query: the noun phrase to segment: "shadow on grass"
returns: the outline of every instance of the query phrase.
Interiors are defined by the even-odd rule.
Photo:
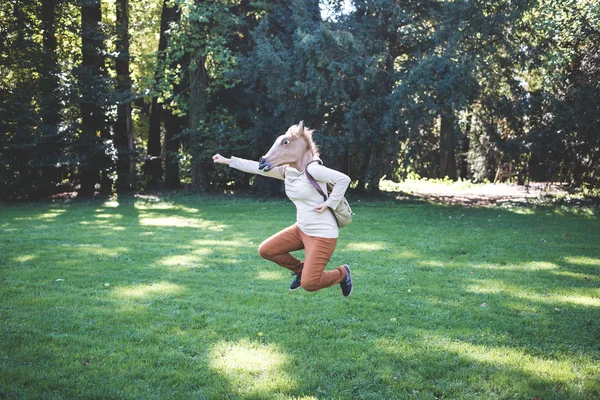
[[[344,300],[336,287],[316,293],[288,292],[289,274],[258,257],[255,249],[263,239],[293,222],[293,207],[276,203],[205,201],[201,198],[170,202],[128,198],[117,201],[14,208],[0,219],[2,234],[3,306],[2,386],[6,395],[50,393],[56,396],[236,398],[383,398],[488,397],[593,398],[598,392],[600,263],[597,215],[549,209],[480,209],[429,205],[357,204],[355,224],[343,231],[332,265],[350,262],[357,287],[351,298]]]

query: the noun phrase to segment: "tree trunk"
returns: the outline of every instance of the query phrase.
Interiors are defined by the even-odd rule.
[[[101,140],[106,134],[104,108],[104,97],[106,93],[105,83],[104,48],[104,37],[101,29],[102,17],[100,0],[81,0],[81,21],[82,61],[79,76],[82,97],[80,105],[82,122],[80,142],[80,155],[81,159],[79,196],[94,196],[95,186],[99,181],[101,169],[108,166],[103,165],[105,160],[104,147]]]
[[[129,0],[117,0],[116,5],[116,20],[117,32],[116,51],[117,55],[115,64],[117,85],[117,118],[114,128],[114,138],[118,157],[117,166],[117,187],[122,190],[128,190],[133,187],[135,179],[135,150],[133,138],[131,115],[131,86],[129,48]]]
[[[57,54],[57,39],[55,33],[56,0],[47,0],[42,2],[42,19],[44,62],[40,69],[41,117],[43,126],[42,131],[44,138],[42,142],[44,158],[42,166],[42,185],[49,189],[60,181],[60,170],[54,166],[60,161],[62,153],[59,135],[60,114],[59,81],[59,68]]]
[[[187,118],[175,114],[173,109],[167,108],[163,110],[163,116],[165,124],[165,179],[164,184],[166,188],[173,189],[177,189],[181,188],[181,183],[179,169],[179,154],[181,143],[179,136],[186,123]],[[188,89],[189,83],[189,76],[188,72],[190,56],[187,51],[180,60],[176,60],[172,62],[171,67],[174,71],[180,63],[182,74],[178,83],[173,84],[174,96],[183,96]],[[181,13],[179,8],[177,8],[173,17],[174,21],[179,21]]]
[[[367,166],[368,173],[367,174],[367,179],[365,180],[366,192],[370,194],[377,194],[380,192],[379,183],[383,175],[382,170],[382,159],[384,158],[379,155],[383,150],[383,146],[385,146],[385,143],[380,143],[375,145],[373,143],[370,148],[370,157]]]
[[[162,155],[161,134],[162,106],[158,101],[158,95],[155,95],[152,100],[152,104],[150,113],[149,130],[147,148],[147,157],[145,165],[145,172],[151,185],[158,185],[162,180],[163,171],[161,153]],[[159,38],[159,44],[157,62],[155,74],[156,88],[158,89],[160,82],[163,78],[164,65],[165,61],[165,51],[167,47],[167,32],[170,27],[170,23],[175,15],[175,7],[170,6],[171,0],[164,0],[162,8]]]
[[[461,148],[458,168],[460,172],[460,179],[468,179],[469,173],[468,153],[470,149],[470,134],[472,123],[472,117],[469,116],[466,128],[461,140]]]
[[[444,178],[447,177],[453,180],[457,180],[457,172],[455,152],[455,135],[454,124],[455,118],[451,111],[443,109],[441,114],[440,137],[440,178]]]
[[[198,143],[199,131],[201,128],[201,122],[206,116],[207,101],[206,96],[206,91],[208,83],[208,78],[205,66],[205,58],[199,55],[194,61],[194,65],[189,68],[190,89],[189,106],[189,126],[192,131],[191,145],[194,153],[192,159],[192,189],[202,191],[208,189],[208,181],[205,162],[201,158],[201,151],[202,143]]]
[[[166,131],[165,138],[165,176],[164,187],[171,189],[179,189],[181,185],[179,170],[179,156],[178,158],[181,143],[178,137],[182,127],[181,117],[176,116],[169,110],[164,110],[165,112],[164,118]]]
[[[144,172],[150,185],[156,185],[160,183],[162,179],[162,162],[161,155],[162,151],[161,138],[161,118],[162,106],[158,102],[158,97],[153,97],[150,112],[149,129],[147,147],[147,153],[144,168]]]

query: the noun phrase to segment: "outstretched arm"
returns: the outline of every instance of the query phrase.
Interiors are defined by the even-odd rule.
[[[267,172],[259,169],[259,164],[255,161],[247,160],[235,157],[227,158],[224,157],[219,154],[215,154],[213,157],[213,161],[216,163],[229,165],[231,167],[247,173],[256,174],[264,176],[283,180],[285,177],[285,167],[283,166],[275,168]]]
[[[222,156],[219,154],[215,154],[213,157],[213,159],[214,163],[223,164],[229,165],[231,160]]]

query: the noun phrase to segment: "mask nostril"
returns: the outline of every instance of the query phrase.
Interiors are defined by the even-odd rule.
[[[259,160],[259,169],[262,170],[268,171],[270,169],[268,164],[265,158],[263,157],[262,156]]]

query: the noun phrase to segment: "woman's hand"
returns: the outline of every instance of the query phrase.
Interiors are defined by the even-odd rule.
[[[322,213],[327,210],[328,206],[324,203],[320,205],[315,208],[316,211],[320,213]]]
[[[219,154],[215,154],[212,158],[213,158],[214,163],[230,165],[230,159],[224,157]]]

